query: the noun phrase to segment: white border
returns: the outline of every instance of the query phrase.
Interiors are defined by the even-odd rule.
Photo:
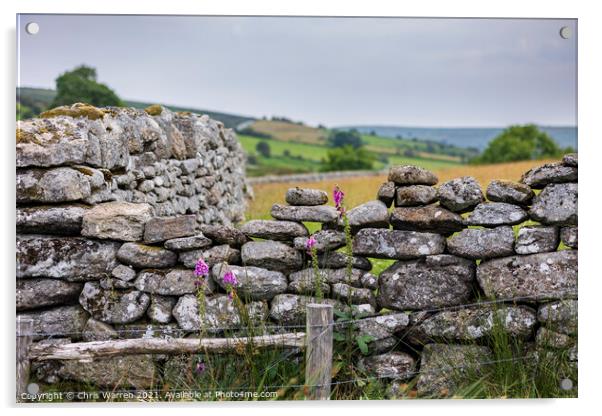
[[[600,221],[597,217],[600,207],[596,197],[599,193],[599,173],[593,170],[600,166],[602,131],[600,126],[601,98],[600,78],[602,73],[600,50],[601,28],[600,15],[596,13],[596,2],[506,0],[502,1],[438,0],[399,2],[344,0],[340,1],[308,0],[280,1],[276,0],[198,1],[171,0],[154,1],[100,0],[91,2],[78,0],[23,0],[10,4],[5,0],[0,4],[3,35],[2,97],[5,101],[2,113],[2,140],[3,174],[1,183],[3,231],[2,248],[4,295],[4,341],[1,346],[5,361],[0,386],[4,406],[11,406],[14,387],[14,341],[10,341],[14,330],[14,279],[14,151],[15,103],[14,98],[16,78],[15,59],[15,13],[187,14],[288,15],[482,17],[532,17],[579,18],[579,130],[581,209],[581,223],[588,225],[580,229],[580,349],[579,400],[445,401],[382,402],[282,403],[248,404],[222,403],[215,405],[160,404],[141,407],[131,404],[126,411],[142,411],[149,414],[183,413],[226,414],[233,412],[251,415],[285,414],[305,414],[321,410],[362,415],[376,411],[400,414],[407,412],[429,414],[434,411],[449,415],[487,414],[492,415],[525,411],[547,414],[576,414],[600,407],[596,400],[600,394],[600,330],[601,313],[598,307],[602,291],[594,249],[599,251],[600,241],[595,235]],[[10,414],[60,414],[83,411],[70,406],[39,406],[39,408],[9,409]],[[123,410],[117,406],[87,405],[86,414],[103,414]]]

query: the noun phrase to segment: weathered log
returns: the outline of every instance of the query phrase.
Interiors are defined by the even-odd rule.
[[[275,347],[303,348],[305,344],[305,332],[292,333],[235,338],[211,338],[197,339],[193,338],[177,339],[129,339],[75,343],[52,345],[41,343],[32,344],[29,349],[29,358],[36,361],[55,360],[70,360],[89,361],[93,359],[135,354],[177,354],[209,352],[218,353],[236,352],[240,346],[251,344],[258,348]]]

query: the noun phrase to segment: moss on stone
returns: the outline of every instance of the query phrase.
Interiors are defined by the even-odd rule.
[[[144,110],[148,115],[153,116],[160,116],[163,110],[162,106],[158,104],[154,104],[145,108]]]
[[[82,117],[87,118],[91,120],[95,120],[103,118],[106,113],[105,110],[97,108],[91,105],[83,103],[77,103],[70,106],[65,106],[57,107],[53,109],[46,111],[40,114],[40,117],[45,118],[50,118],[60,116],[68,116],[73,118],[77,118]]]

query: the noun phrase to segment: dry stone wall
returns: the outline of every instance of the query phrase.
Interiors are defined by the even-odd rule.
[[[109,110],[97,124],[68,116],[28,121],[20,133],[33,136],[18,144],[17,312],[21,316],[33,319],[37,339],[42,343],[139,337],[192,337],[202,328],[215,336],[242,330],[243,319],[227,293],[224,275],[229,270],[238,278],[237,291],[251,320],[285,332],[304,324],[306,303],[316,301],[318,283],[325,301],[354,320],[349,324],[357,335],[369,335],[368,353],[357,362],[367,373],[390,380],[391,398],[396,396],[400,383],[417,375],[418,393],[427,395],[453,391],[454,380],[434,368],[486,361],[492,353],[483,343],[498,321],[512,335],[543,349],[569,348],[576,361],[577,295],[577,155],[566,155],[561,162],[529,170],[518,183],[501,180],[492,181],[484,191],[474,178],[463,177],[440,184],[432,172],[410,165],[391,168],[388,182],[375,191],[375,200],[346,211],[352,235],[352,258],[345,251],[344,221],[324,190],[293,188],[286,193],[286,204],[275,204],[270,212],[274,220],[252,220],[238,227],[228,224],[239,217],[215,204],[196,211],[180,207],[177,197],[168,198],[174,211],[163,209],[165,201],[137,199],[143,195],[157,195],[157,177],[184,186],[201,179],[203,196],[209,189],[242,205],[244,177],[237,176],[242,160],[234,136],[206,117],[170,114],[150,116],[128,110]],[[141,357],[129,364],[136,368],[123,379],[113,372],[126,358],[100,360],[91,366],[57,362],[34,366],[39,381],[77,380],[105,386],[123,383],[140,388],[157,382],[158,369],[171,363],[166,357]],[[86,137],[103,137],[94,149],[84,147],[63,126],[89,125]],[[210,266],[210,277],[200,298],[193,269],[200,258]],[[200,147],[211,131],[217,144],[207,162],[187,150]],[[156,130],[164,135],[141,134],[127,143],[111,144],[128,125],[131,131]],[[310,234],[306,223],[320,224],[313,236],[319,270],[317,275],[306,248]],[[392,264],[379,274],[371,273],[374,259],[392,259]],[[61,132],[56,138],[41,139],[41,122]],[[215,184],[231,189],[226,197]],[[177,151],[184,159],[172,158]],[[208,186],[206,178],[217,181]]]

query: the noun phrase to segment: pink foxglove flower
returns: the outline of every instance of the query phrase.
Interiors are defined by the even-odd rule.
[[[195,267],[195,275],[198,277],[203,277],[208,275],[209,273],[209,267],[203,259],[198,259],[198,260]]]
[[[233,287],[235,287],[239,284],[238,283],[236,276],[230,271],[229,271],[225,273],[223,279],[224,284],[229,285]]]
[[[313,235],[309,237],[306,243],[306,249],[309,251],[307,252],[311,252],[312,248],[316,245],[316,240]]]

